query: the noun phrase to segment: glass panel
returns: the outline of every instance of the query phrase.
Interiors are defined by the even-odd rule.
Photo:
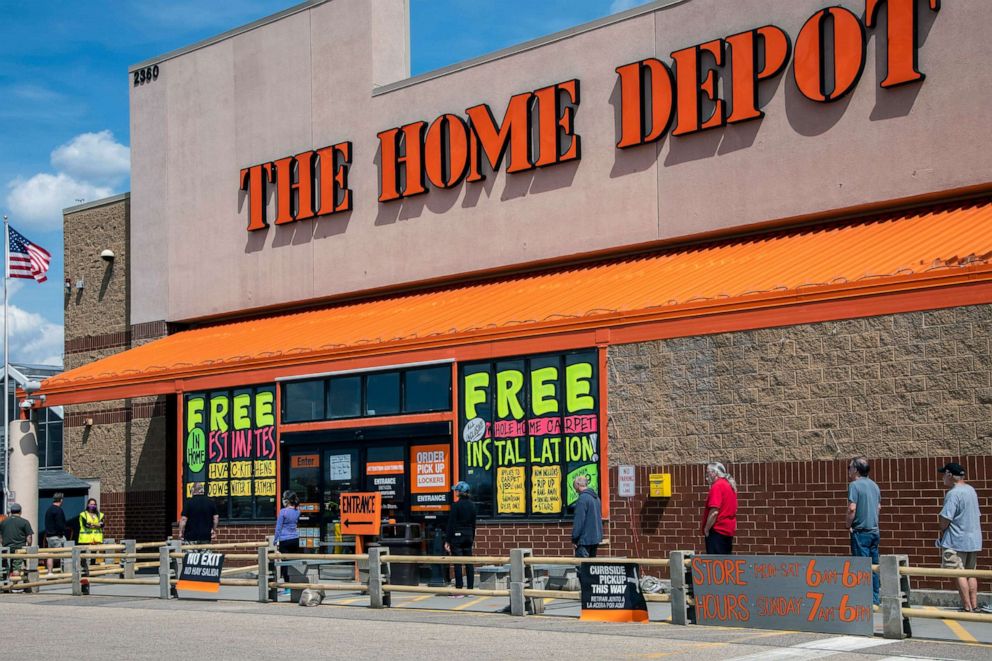
[[[329,381],[328,406],[329,410],[328,418],[344,418],[359,417],[361,413],[361,376],[356,376],[334,378]]]
[[[493,372],[489,363],[462,366],[459,392],[460,404],[459,420],[463,426],[460,433],[461,451],[461,478],[469,483],[477,506],[478,515],[482,517],[493,516],[493,442],[490,424],[493,412]]]
[[[44,468],[48,466],[47,459],[47,425],[42,422],[36,426],[37,435],[38,464],[39,468]]]
[[[398,372],[370,373],[366,378],[366,415],[373,416],[389,415],[398,413],[400,409],[400,376]]]
[[[300,422],[324,419],[324,380],[311,380],[313,381],[292,382],[286,383],[284,387],[285,407],[285,422]]]
[[[289,460],[288,481],[288,489],[297,493],[300,501],[300,519],[299,523],[301,544],[303,548],[314,549],[318,548],[320,519],[321,514],[320,469],[320,456],[319,451],[300,451],[292,453]]]
[[[390,446],[388,447],[371,447],[367,450],[365,470],[365,490],[371,492],[380,492],[382,496],[382,504],[383,516],[393,518],[400,521],[405,519],[405,496],[406,492],[404,452],[404,446]]]
[[[63,464],[63,423],[60,421],[48,423],[48,446],[47,467],[61,467]],[[57,416],[52,416],[53,419],[58,420]]]
[[[325,451],[322,470],[325,479],[322,503],[324,527],[323,528],[324,540],[334,553],[343,552],[353,552],[353,538],[342,538],[335,525],[340,522],[339,511],[339,498],[341,493],[361,491],[358,477],[359,461],[358,449],[335,449]]]
[[[441,366],[410,370],[405,373],[404,394],[404,411],[409,413],[450,410],[451,368],[448,364]]]

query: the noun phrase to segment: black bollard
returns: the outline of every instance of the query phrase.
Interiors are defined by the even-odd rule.
[[[448,585],[448,565],[434,564],[431,567],[431,574],[428,585],[430,587],[444,587]],[[445,556],[443,535],[440,526],[435,526],[430,548],[430,555],[439,556]]]

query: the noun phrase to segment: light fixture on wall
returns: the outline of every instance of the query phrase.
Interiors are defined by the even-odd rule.
[[[115,254],[112,250],[108,249],[104,249],[100,254],[101,259],[106,261],[111,262],[115,259]]]

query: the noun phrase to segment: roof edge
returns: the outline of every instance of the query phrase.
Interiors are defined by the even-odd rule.
[[[64,215],[74,213],[115,203],[130,198],[130,191],[126,192],[73,206],[64,208],[62,212]]]

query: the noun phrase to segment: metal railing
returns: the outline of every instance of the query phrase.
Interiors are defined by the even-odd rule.
[[[386,547],[373,547],[361,554],[279,553],[270,541],[190,545],[181,545],[178,541],[140,542],[126,540],[119,544],[81,545],[45,550],[31,547],[14,552],[0,548],[0,566],[9,566],[12,559],[22,560],[25,566],[22,582],[0,581],[0,593],[18,590],[37,592],[39,588],[69,584],[74,595],[88,594],[88,585],[159,585],[159,598],[174,598],[185,550],[207,549],[223,554],[226,560],[246,562],[243,566],[229,567],[221,571],[220,586],[257,587],[259,602],[275,601],[279,589],[355,592],[368,595],[370,608],[390,607],[392,593],[417,593],[508,598],[510,614],[520,616],[544,612],[544,599],[581,600],[580,591],[546,589],[534,570],[540,566],[573,566],[594,562],[634,563],[642,567],[666,569],[672,585],[669,594],[644,594],[645,602],[670,603],[672,624],[691,624],[692,584],[686,573],[694,551],[672,551],[667,558],[591,558],[535,556],[530,549],[512,549],[509,555],[485,556],[391,555]],[[910,577],[992,579],[992,570],[969,570],[910,566],[906,555],[885,555],[871,569],[879,574],[881,604],[873,609],[882,615],[883,635],[888,638],[903,638],[911,635],[910,618],[954,620],[992,624],[992,614],[931,610],[910,605]],[[443,586],[393,584],[389,581],[393,566],[405,564],[449,565],[509,565],[506,588],[459,588]],[[322,581],[317,573],[317,580],[283,581],[278,566],[306,561],[352,563],[356,566],[354,581]],[[61,562],[63,572],[47,572],[40,564],[48,559]],[[158,568],[158,575],[137,575],[138,570]],[[366,565],[367,579],[360,580],[358,565]],[[255,574],[247,578],[235,578],[243,574]]]

